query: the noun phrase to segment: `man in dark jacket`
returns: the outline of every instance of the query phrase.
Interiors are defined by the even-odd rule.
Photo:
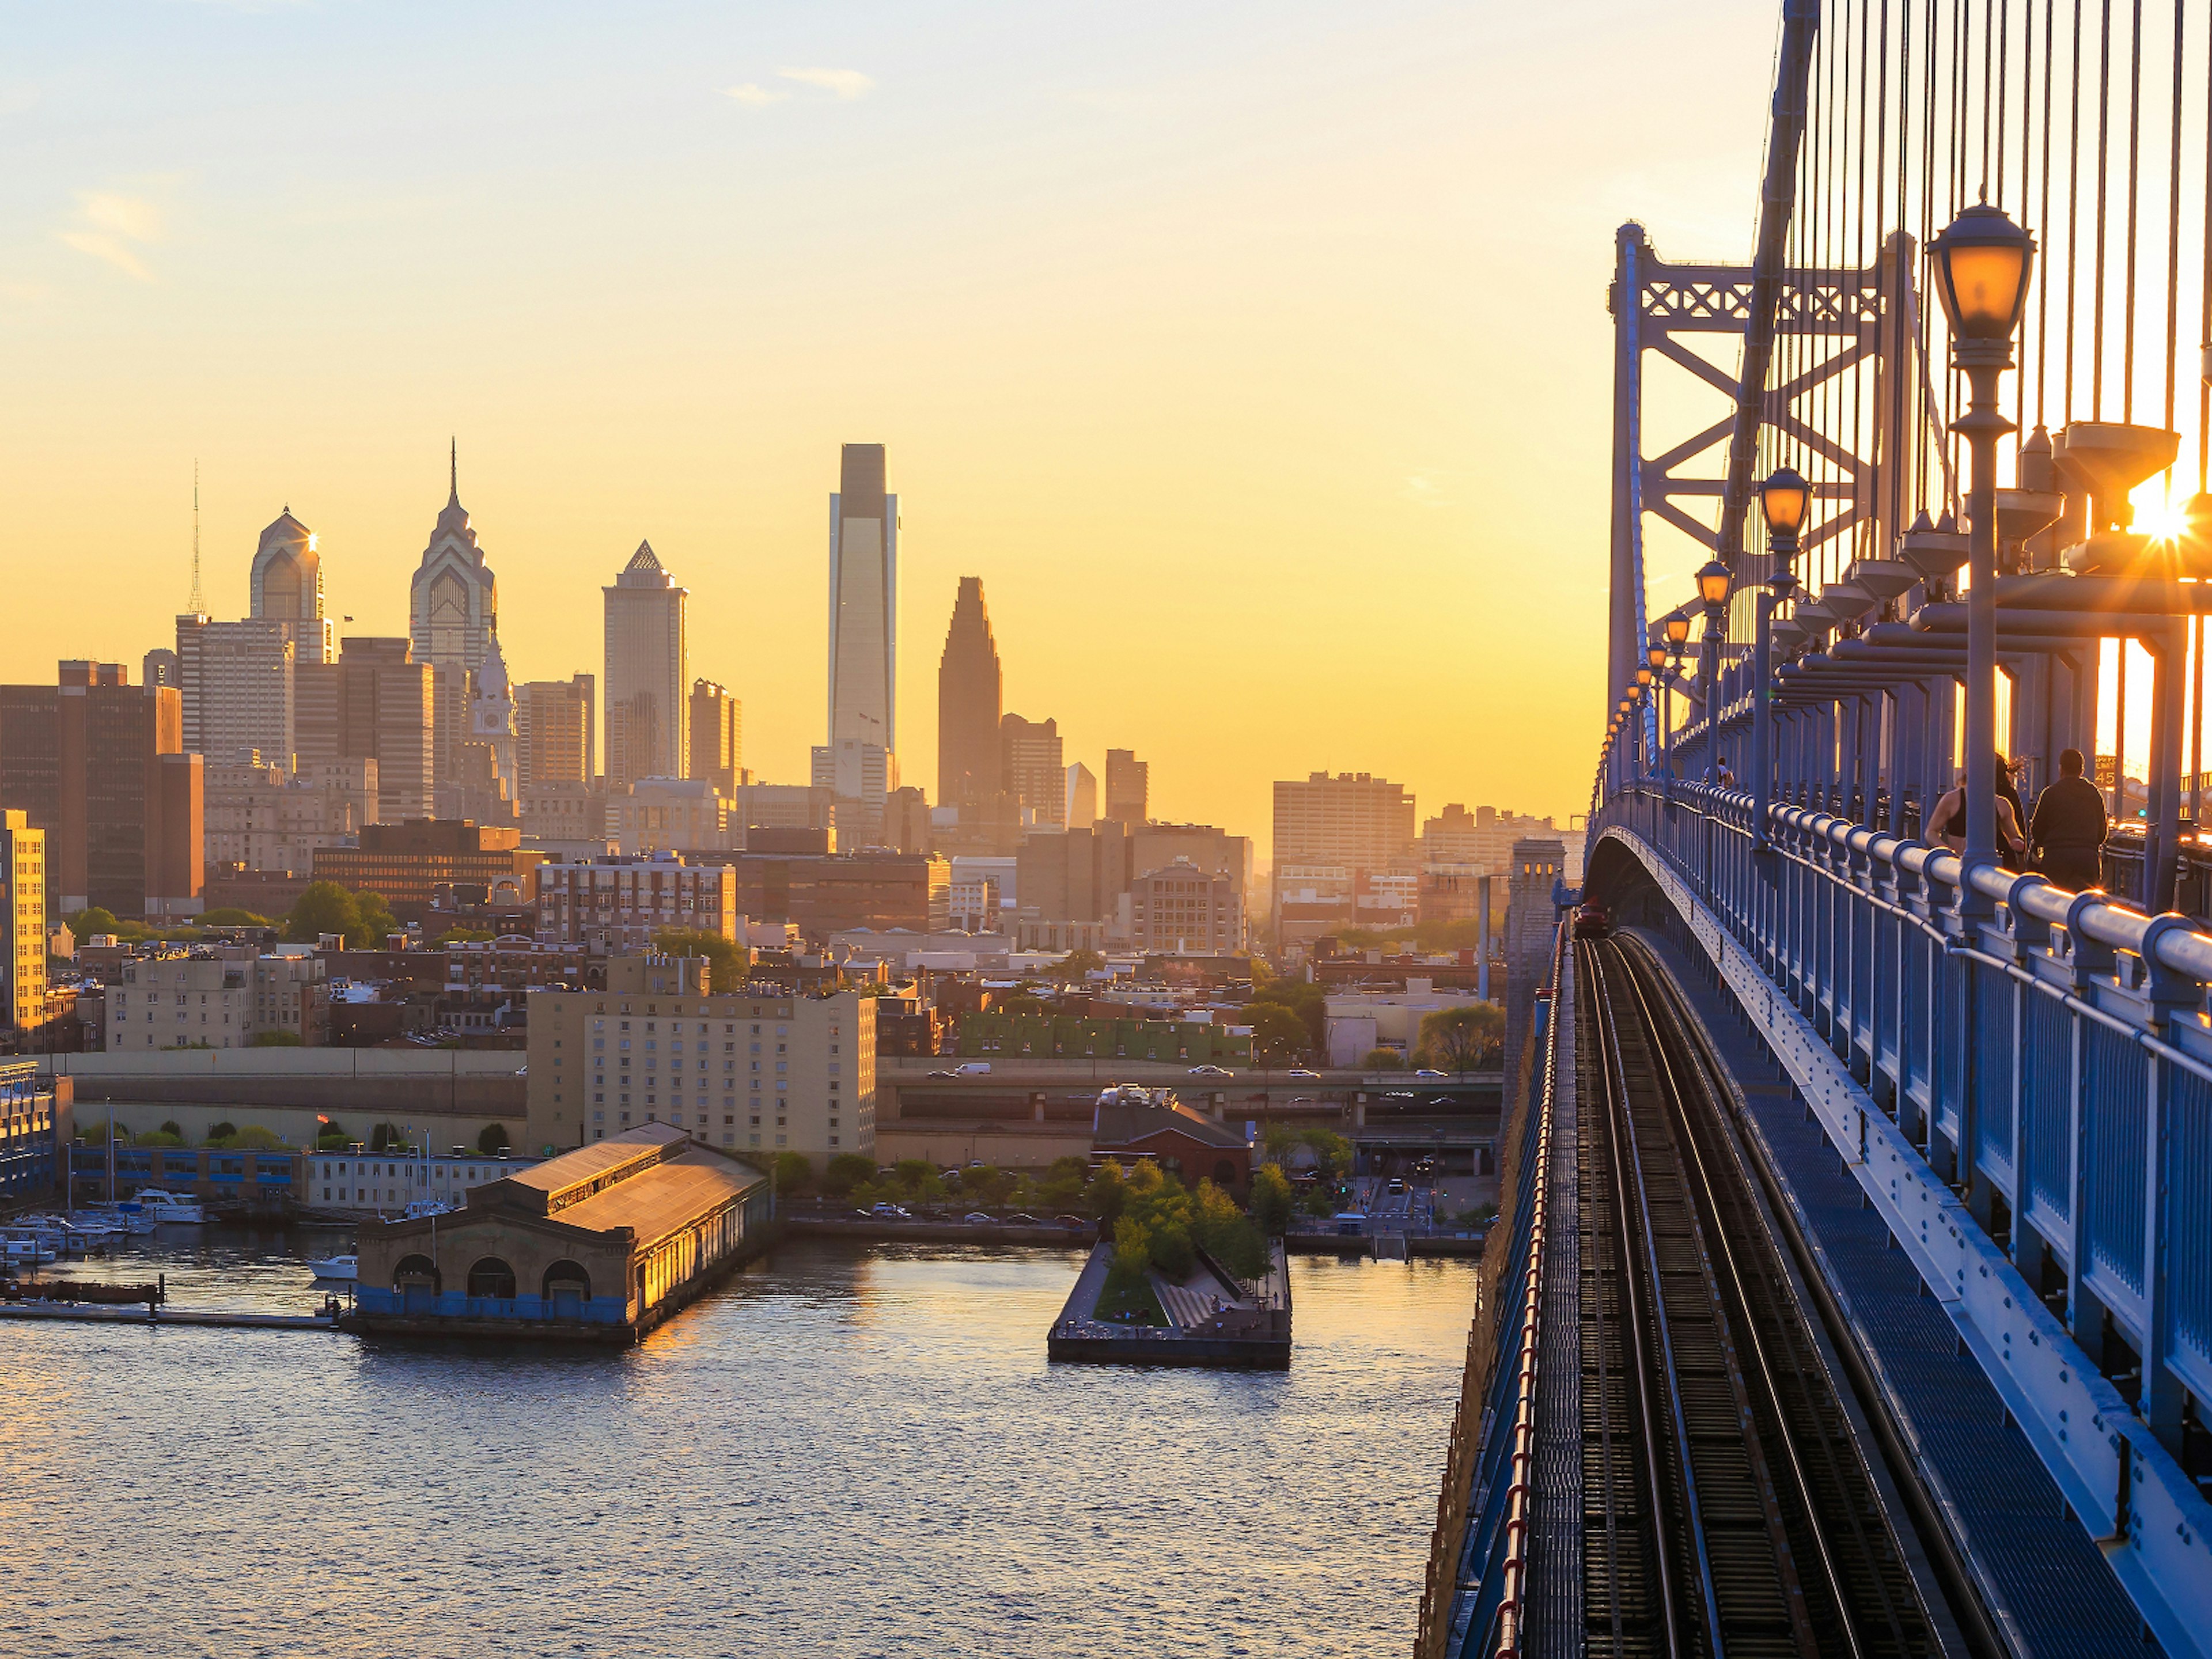
[[[2084,757],[2079,750],[2069,748],[2060,756],[2060,776],[2039,796],[2033,815],[2031,839],[2043,848],[2042,872],[2056,884],[2078,891],[2102,885],[2101,850],[2109,830],[2106,809],[2100,792],[2083,776]]]

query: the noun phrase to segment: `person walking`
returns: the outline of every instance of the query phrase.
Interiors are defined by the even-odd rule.
[[[1993,778],[1999,863],[2006,867],[2018,868],[2025,864],[2028,843],[2005,787],[2008,781],[2002,757],[1995,761]],[[1966,847],[1966,775],[1961,772],[1954,787],[1940,799],[1929,823],[1928,833],[1952,851],[1963,853]]]
[[[1735,784],[1735,778],[1727,762],[1725,756],[1717,758],[1717,781],[1720,787],[1732,789]]]
[[[2110,827],[2102,793],[2084,777],[2084,756],[2070,747],[2060,755],[2060,776],[2045,789],[2037,802],[2032,825],[2033,841],[2042,848],[2041,872],[2055,884],[2077,891],[2103,886],[2101,853]]]

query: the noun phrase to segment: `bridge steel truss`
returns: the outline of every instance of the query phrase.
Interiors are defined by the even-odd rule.
[[[1625,789],[1593,823],[1592,868],[1609,840],[1634,857],[1674,904],[1968,1346],[2168,1654],[2212,1653],[2212,1506],[2179,1460],[2187,1401],[2212,1401],[2212,1026],[2203,1013],[2212,982],[2212,940],[2191,918],[2160,915],[1984,865],[1963,884],[1960,856],[1819,812],[1778,804],[1770,809],[1771,852],[1753,851],[1749,798],[1698,785]]]

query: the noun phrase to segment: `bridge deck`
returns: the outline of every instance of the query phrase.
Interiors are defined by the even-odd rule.
[[[1546,1258],[1538,1364],[1545,1384],[1539,1389],[1531,1511],[1529,1654],[1532,1659],[1578,1659],[1585,1650],[1583,1443],[1581,1227],[1564,1224],[1553,1230]],[[1553,1095],[1553,1141],[1548,1181],[1551,1214],[1579,1218],[1576,980],[1567,974],[1555,990],[1553,1039],[1563,1045]]]
[[[1644,933],[1680,988],[1741,1091],[1747,1117],[1808,1241],[1823,1261],[1827,1279],[1926,1485],[1960,1545],[1984,1601],[2014,1653],[2069,1659],[2119,1659],[2160,1652],[2132,1604],[1974,1358],[1962,1351],[1958,1332],[1872,1211],[1778,1069],[1759,1052],[1729,1012],[1725,1001],[1664,939]]]

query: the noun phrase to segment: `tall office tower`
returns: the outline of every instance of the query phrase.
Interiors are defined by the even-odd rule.
[[[1133,826],[1144,824],[1148,819],[1148,763],[1138,760],[1132,750],[1110,749],[1106,752],[1103,817]]]
[[[288,506],[261,533],[250,572],[250,618],[283,623],[295,645],[295,660],[327,662],[335,659],[334,626],[325,616],[323,582],[317,536],[290,514]]]
[[[686,590],[677,586],[647,542],[642,542],[614,584],[604,588],[606,732],[605,771],[611,790],[617,792],[642,776],[678,776],[688,756],[686,652]]]
[[[122,665],[64,660],[57,688],[35,688],[51,699],[55,788],[52,795],[54,865],[48,873],[65,912],[98,904],[121,918],[167,918],[198,914],[203,880],[203,773],[200,757],[181,753],[181,698],[175,689],[132,687]],[[0,809],[25,810],[27,827],[47,828],[28,816],[31,802],[0,796]],[[33,698],[9,699],[17,713]]]
[[[11,809],[0,811],[0,914],[4,914],[8,943],[0,952],[0,1006],[4,1006],[8,1024],[20,1031],[45,1024],[47,974],[46,831],[30,826],[25,811]]]
[[[588,785],[592,777],[592,676],[580,674],[570,680],[528,682],[515,690],[515,741],[517,786],[524,794],[536,787]]]
[[[457,447],[450,456],[449,500],[441,512],[410,581],[410,639],[415,661],[476,672],[491,653],[497,620],[497,585],[466,512],[458,499]]]
[[[1065,805],[1062,822],[1070,829],[1091,827],[1097,820],[1098,781],[1085,763],[1077,761],[1066,768]]]
[[[1066,783],[1061,743],[1054,718],[1036,723],[1010,712],[1002,717],[1000,730],[1001,767],[1005,790],[1016,797],[1029,823],[1039,826],[1065,825]]]
[[[301,692],[295,714],[300,770],[340,760],[374,760],[377,763],[376,820],[389,823],[430,816],[432,799],[432,670],[413,660],[410,640],[393,637],[350,637],[343,641],[339,662],[331,665],[308,665],[295,671],[295,686]]]
[[[940,665],[938,805],[950,808],[987,802],[1004,788],[1000,727],[1004,709],[1002,672],[980,578],[963,577],[959,585]]]
[[[884,446],[848,444],[842,447],[840,489],[830,500],[829,743],[860,742],[896,751],[895,704],[897,498],[886,494]]]
[[[241,750],[258,750],[262,763],[293,769],[296,748],[297,647],[289,623],[270,618],[222,623],[190,613],[177,617],[178,687],[181,701],[183,750],[226,764],[237,759]]]
[[[741,765],[741,703],[722,686],[702,678],[692,682],[689,714],[689,748],[687,776],[708,781],[725,799],[734,799]]]

